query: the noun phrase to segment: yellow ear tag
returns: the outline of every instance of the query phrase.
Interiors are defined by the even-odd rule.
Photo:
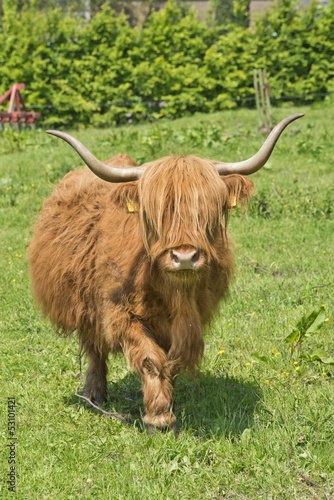
[[[237,205],[236,195],[235,197],[234,195],[231,199],[231,208],[235,208]]]
[[[139,212],[138,211],[138,209],[136,205],[130,201],[128,202],[127,203],[127,208],[129,213]]]

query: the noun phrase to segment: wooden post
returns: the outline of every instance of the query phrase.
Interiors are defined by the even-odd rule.
[[[257,111],[258,111],[259,127],[259,131],[263,134],[268,134],[273,128],[273,123],[271,106],[270,99],[270,89],[268,81],[267,73],[265,69],[253,69],[253,77],[255,94]]]

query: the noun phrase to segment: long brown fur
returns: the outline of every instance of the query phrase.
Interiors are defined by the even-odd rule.
[[[64,331],[71,332],[76,330],[89,358],[85,389],[87,395],[100,403],[106,396],[107,359],[109,352],[123,351],[125,357],[142,379],[146,413],[145,421],[160,428],[176,424],[172,409],[175,378],[183,369],[193,371],[200,361],[204,349],[203,328],[210,320],[220,300],[226,295],[233,268],[233,261],[226,229],[227,217],[234,198],[238,201],[246,200],[252,194],[253,184],[246,176],[234,175],[220,178],[212,162],[191,156],[165,158],[151,163],[139,181],[122,184],[110,184],[98,178],[88,170],[76,170],[67,174],[44,205],[29,248],[31,273],[35,295],[52,322]],[[170,250],[188,248],[198,249],[205,260],[205,265],[198,271],[170,272]],[[117,162],[127,166],[135,164],[127,155],[118,155]],[[139,211],[129,212],[128,202]],[[113,164],[114,158],[105,163]]]

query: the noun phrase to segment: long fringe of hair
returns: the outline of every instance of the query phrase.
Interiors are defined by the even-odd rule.
[[[140,215],[143,232],[142,236],[145,247],[151,255],[158,255],[161,250],[187,244],[199,247],[211,256],[214,251],[213,243],[217,235],[217,229],[225,229],[227,213],[224,209],[227,203],[228,191],[212,162],[192,156],[183,156],[164,158],[150,164],[139,183]]]

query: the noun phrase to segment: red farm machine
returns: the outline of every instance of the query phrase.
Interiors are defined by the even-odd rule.
[[[0,95],[0,107],[6,99],[9,99],[9,103],[8,112],[0,111],[0,130],[4,124],[12,124],[17,128],[24,127],[28,124],[30,127],[34,127],[36,120],[41,118],[41,114],[37,112],[29,112],[24,102],[22,95],[20,94],[20,90],[23,90],[25,88],[25,84],[21,83],[15,83],[4,95]],[[17,108],[14,110],[15,106]]]

